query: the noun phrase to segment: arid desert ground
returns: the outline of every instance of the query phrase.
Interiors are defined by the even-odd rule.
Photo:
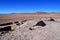
[[[56,13],[34,13],[36,14],[32,13],[34,14],[0,14],[0,24],[9,22],[13,22],[18,21],[20,24],[22,20],[26,19],[27,21],[22,24],[16,26],[16,28],[14,29],[17,29],[11,32],[10,31],[7,33],[2,34],[2,36],[0,33],[0,40],[60,40],[60,14]],[[40,25],[35,25],[40,21],[42,20],[45,24],[47,25],[43,26],[42,27],[43,23],[41,24],[40,22]],[[50,19],[48,18],[52,17],[55,21],[49,21]],[[3,26],[2,25],[2,27],[3,27]],[[13,27],[13,26],[12,25],[12,27]],[[30,28],[31,28],[31,29],[30,30]]]

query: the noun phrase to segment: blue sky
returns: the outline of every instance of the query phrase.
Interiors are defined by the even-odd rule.
[[[8,13],[18,13],[21,12],[19,13],[24,12],[35,12],[39,11],[48,12],[60,12],[60,0],[0,0],[0,14],[3,13],[3,14]]]

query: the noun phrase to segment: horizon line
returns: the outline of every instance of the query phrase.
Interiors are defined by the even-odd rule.
[[[46,11],[35,11],[37,12],[7,12],[6,15],[8,13],[10,14],[15,13],[35,13],[44,12]],[[48,13],[60,13],[60,12],[45,12]],[[0,12],[0,13],[4,14],[6,13],[3,12]]]

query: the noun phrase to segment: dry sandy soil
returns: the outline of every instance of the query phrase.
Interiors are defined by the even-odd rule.
[[[12,21],[20,21],[24,19],[31,20],[37,19],[46,18],[52,17],[58,19],[56,18],[60,18],[60,14],[55,14],[57,13],[53,14],[55,13],[46,14],[48,13],[34,13],[32,14],[0,14],[0,23],[2,23]]]
[[[60,14],[12,14],[8,15],[1,15],[0,17],[0,21],[1,23],[10,21],[14,21],[18,20],[19,21],[25,19],[29,20],[28,21],[21,25],[20,25],[18,29],[12,32],[5,34],[2,36],[0,36],[0,40],[60,40]],[[42,27],[43,26],[35,26],[33,27],[33,25],[35,25],[38,21],[42,20],[45,22],[46,26]],[[47,17],[48,19],[49,17],[53,17],[56,21],[47,21]],[[30,27],[33,28],[34,28],[34,30],[29,30]]]

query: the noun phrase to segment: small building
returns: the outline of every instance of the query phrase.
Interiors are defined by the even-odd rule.
[[[0,32],[5,31],[11,31],[11,26],[7,26],[3,28],[0,28]]]
[[[25,19],[21,21],[21,24],[23,24],[28,20]]]
[[[19,25],[21,24],[17,21],[13,22],[17,25]]]
[[[45,21],[38,21],[36,25],[37,26],[45,26],[47,25],[43,22]]]
[[[50,21],[56,21],[51,17],[47,20]]]
[[[11,30],[15,29],[16,25],[14,24],[12,23],[14,22],[10,22],[6,23],[0,24],[0,32],[3,31],[11,31]]]

